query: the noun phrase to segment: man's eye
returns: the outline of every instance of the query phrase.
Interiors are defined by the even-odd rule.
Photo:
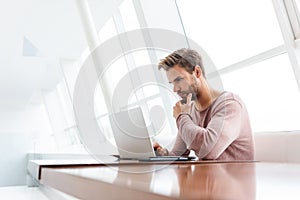
[[[180,81],[184,79],[185,78],[179,77],[176,78],[172,81],[174,82],[168,82],[171,84],[175,84],[176,82],[176,84],[180,82]]]
[[[179,82],[184,78],[181,77],[179,77],[175,79],[174,82]]]

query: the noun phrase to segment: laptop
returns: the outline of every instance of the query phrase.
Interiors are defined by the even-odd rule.
[[[109,117],[113,133],[118,150],[120,160],[129,160],[152,161],[186,161],[197,158],[195,157],[169,156],[156,156],[155,152],[153,148],[151,139],[149,135],[143,115],[141,108],[137,107],[132,109],[111,114]]]

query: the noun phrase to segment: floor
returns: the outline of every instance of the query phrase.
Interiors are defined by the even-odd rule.
[[[13,187],[0,187],[0,196],[2,200],[50,200],[44,194],[38,187],[17,186],[16,186],[11,186]]]
[[[0,187],[0,199],[3,200],[78,200],[77,198],[70,196],[66,194],[53,189],[44,187],[42,186],[38,187],[18,186],[12,186],[10,187]]]

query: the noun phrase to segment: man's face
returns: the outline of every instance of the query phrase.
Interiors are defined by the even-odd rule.
[[[170,84],[173,84],[173,91],[177,93],[182,99],[182,102],[185,103],[187,98],[188,94],[192,93],[192,99],[193,101],[196,97],[196,94],[197,90],[195,77],[184,69],[185,68],[180,67],[177,64],[166,72],[166,74]]]

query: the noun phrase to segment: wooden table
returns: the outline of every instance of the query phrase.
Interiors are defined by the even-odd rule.
[[[38,178],[41,184],[57,189],[65,193],[70,194],[80,199],[119,199],[123,200],[132,199],[204,199],[300,199],[300,164],[273,163],[251,162],[187,162],[165,163],[118,163],[112,162],[107,164],[91,163],[69,164],[65,163],[60,165],[38,164],[39,172]]]

